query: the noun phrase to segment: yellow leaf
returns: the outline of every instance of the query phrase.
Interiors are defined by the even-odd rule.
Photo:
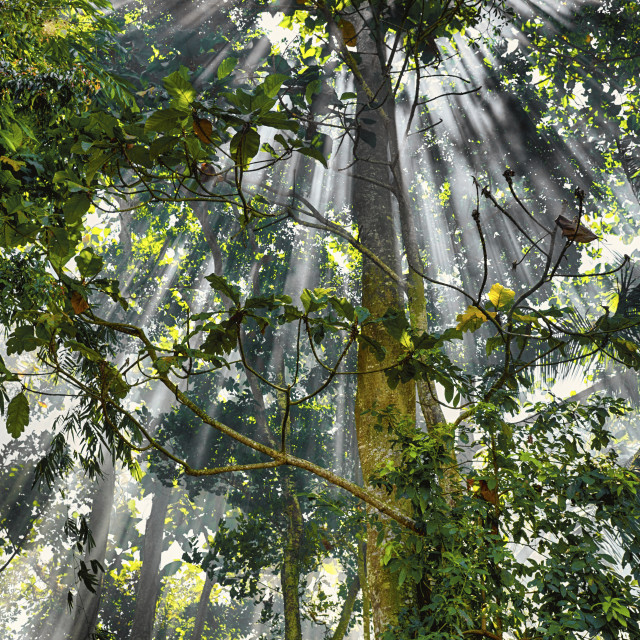
[[[357,44],[357,38],[356,31],[354,25],[350,22],[346,20],[342,20],[339,25],[346,47],[355,47]]]
[[[536,316],[528,314],[520,314],[513,312],[513,319],[521,322],[530,323],[535,323],[537,326],[539,323],[539,318]]]
[[[19,161],[14,160],[3,155],[4,156],[0,156],[0,161],[2,162],[10,165],[14,171],[19,171],[21,167],[25,165],[25,162]]]
[[[333,575],[337,575],[338,571],[333,562],[327,562],[323,563],[323,568],[328,574]]]
[[[211,138],[213,130],[212,124],[209,120],[205,119],[194,118],[193,127],[194,132],[201,142],[205,144],[209,144],[212,142]]]
[[[71,304],[74,312],[78,315],[89,309],[89,305],[84,297],[77,291],[73,291],[71,295]]]
[[[477,330],[482,324],[491,318],[495,318],[497,314],[496,312],[484,312],[474,306],[469,306],[464,314],[460,314],[455,318],[458,322],[456,329],[464,332],[468,331],[473,332]]]
[[[47,406],[44,402],[40,401],[38,401],[38,405],[43,408],[47,408]]]
[[[494,305],[498,309],[502,308],[510,304],[513,300],[515,296],[515,291],[504,287],[500,284],[496,283],[491,288],[488,294],[489,299]]]
[[[633,353],[637,352],[637,346],[633,343],[627,340],[619,338],[615,341]]]

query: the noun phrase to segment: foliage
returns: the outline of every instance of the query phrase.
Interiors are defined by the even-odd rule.
[[[166,484],[184,483],[191,497],[220,494],[229,502],[224,520],[175,533],[191,543],[184,559],[201,565],[216,582],[216,593],[258,602],[271,634],[291,634],[287,602],[300,602],[296,615],[331,629],[337,617],[323,586],[314,597],[299,597],[305,577],[338,560],[350,580],[365,578],[357,563],[366,530],[377,532],[384,565],[411,597],[386,632],[389,638],[501,637],[508,632],[523,638],[615,637],[637,633],[637,477],[616,460],[606,420],[624,413],[620,402],[600,397],[583,406],[555,400],[529,405],[523,400],[540,365],[552,370],[600,356],[637,371],[637,293],[629,257],[597,273],[582,272],[576,245],[589,236],[563,235],[518,190],[513,169],[501,167],[509,196],[477,181],[471,230],[480,258],[472,276],[460,284],[428,271],[407,230],[401,232],[408,272],[375,251],[357,216],[331,193],[320,208],[311,194],[317,178],[352,166],[370,186],[380,181],[362,173],[384,156],[402,227],[413,227],[418,205],[404,188],[394,107],[402,104],[408,111],[407,135],[414,121],[428,114],[419,74],[441,70],[464,38],[488,19],[496,33],[512,18],[533,43],[526,56],[506,64],[532,66],[554,80],[547,97],[574,92],[577,54],[557,57],[557,43],[566,39],[577,52],[588,30],[598,56],[618,57],[626,86],[633,84],[635,59],[623,44],[611,46],[617,25],[586,9],[582,30],[543,35],[540,21],[522,19],[496,2],[372,2],[297,2],[279,17],[298,39],[291,55],[269,47],[259,56],[244,51],[210,22],[205,42],[197,45],[156,30],[163,17],[155,13],[146,25],[127,12],[108,22],[98,11],[104,5],[75,2],[40,11],[35,5],[0,5],[9,37],[0,73],[0,319],[6,332],[6,361],[0,359],[0,405],[11,438],[23,438],[34,412],[29,399],[56,392],[73,395],[55,422],[51,447],[36,471],[50,487],[77,462],[90,477],[99,476],[104,448],[140,480],[140,460]],[[373,373],[381,373],[379,393],[425,385],[435,402],[461,412],[455,423],[426,419],[426,432],[416,430],[414,411],[375,405],[364,412],[377,420],[377,434],[396,443],[374,478],[358,478],[356,461],[343,454],[337,474],[332,468],[333,433],[352,434],[354,411],[339,408],[345,392],[365,388]],[[571,304],[553,304],[567,293],[560,279],[610,277],[619,272],[622,284],[618,309],[584,315]],[[132,551],[126,563],[109,571],[103,634],[126,634],[139,564]],[[437,330],[416,319],[415,307],[427,284],[442,288],[463,303],[455,320],[439,315]],[[358,279],[372,265],[396,289],[398,302],[379,315],[363,304]],[[185,636],[189,604],[167,586],[162,628]],[[299,286],[287,282],[287,267],[306,252],[318,256],[312,279]],[[512,235],[518,254],[513,263],[494,249],[488,228]],[[368,85],[366,55],[384,58],[381,89]],[[481,368],[456,360],[465,339],[482,355]],[[281,574],[284,617],[262,579]],[[124,62],[127,44],[136,51],[126,84],[111,72]],[[634,130],[633,120],[606,104],[603,113],[621,129]],[[69,528],[81,549],[90,540],[82,519]],[[575,195],[577,229],[585,217],[585,192],[578,187]],[[371,373],[358,368],[362,354],[373,354],[379,368]],[[619,558],[606,548],[606,535],[625,545]],[[341,72],[357,85],[356,91],[337,91]],[[200,72],[207,59],[201,46],[217,54],[204,80]],[[553,107],[557,120],[570,125],[575,115]],[[17,356],[29,363],[28,377],[13,365]],[[453,195],[448,182],[440,193],[443,207]],[[347,148],[347,167],[339,166],[340,148]],[[116,23],[128,31],[118,45]],[[119,226],[119,236],[95,225]],[[474,438],[472,451],[456,443]],[[349,266],[340,274],[337,255]],[[371,510],[365,518],[356,498]],[[631,3],[618,3],[625,17]],[[361,598],[362,620],[370,614]]]

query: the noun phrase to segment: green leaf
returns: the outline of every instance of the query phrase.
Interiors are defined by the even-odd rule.
[[[48,237],[48,248],[51,256],[51,254],[60,258],[64,258],[68,256],[71,249],[68,233],[65,229],[57,227],[50,227],[47,229]]]
[[[25,428],[29,423],[29,403],[25,394],[22,391],[11,400],[7,408],[7,417],[6,424],[7,432],[14,438],[18,438],[23,432]]]
[[[253,157],[258,153],[260,146],[260,136],[254,128],[248,128],[235,134],[230,143],[230,150],[232,157],[236,163],[244,168],[246,168]]]
[[[83,216],[89,209],[91,205],[91,202],[89,198],[85,193],[80,192],[72,195],[63,207],[63,212],[65,216],[65,220],[68,224],[73,225],[81,221]]]
[[[319,161],[323,164],[323,166],[327,167],[327,163],[326,159],[320,150],[316,148],[312,147],[302,147],[297,149],[298,152],[304,155]]]
[[[270,74],[261,85],[265,94],[270,98],[274,98],[278,93],[283,83],[283,82],[289,77],[283,74]]]
[[[234,57],[229,57],[222,61],[218,67],[217,72],[218,79],[222,79],[226,77],[231,73],[238,63],[238,59]]]
[[[195,99],[196,93],[190,82],[184,78],[180,71],[175,71],[164,79],[163,83],[167,91],[174,99],[171,104],[177,109],[184,112],[190,111],[191,105]]]
[[[306,313],[308,314],[323,308],[326,307],[328,300],[328,295],[334,290],[323,288],[317,288],[312,291],[307,289],[304,289],[300,297]]]
[[[86,173],[85,177],[87,185],[91,183],[96,173],[101,170],[111,157],[113,155],[112,152],[95,149],[89,158],[86,167]],[[60,181],[66,181],[66,176],[63,174]]]
[[[331,297],[329,301],[338,314],[351,322],[355,319],[355,310],[352,304],[344,297],[339,299],[335,297]]]
[[[145,132],[155,131],[156,132],[168,132],[174,129],[179,128],[185,123],[186,119],[185,113],[183,111],[173,108],[169,108],[154,112],[147,120],[145,124]]]
[[[75,257],[75,261],[81,275],[86,278],[91,278],[98,274],[103,269],[103,261],[101,257],[96,255],[91,248],[85,248]]]
[[[213,274],[206,276],[206,280],[208,280],[212,288],[216,290],[232,300],[238,306],[240,302],[240,290],[236,287],[227,283],[223,277]]]
[[[34,335],[34,329],[33,325],[22,325],[24,326],[17,327],[7,341],[6,346],[8,355],[12,355],[14,353],[20,354],[26,351],[34,351],[38,345],[38,343]]]
[[[310,104],[313,98],[313,95],[319,93],[321,86],[321,79],[316,79],[308,84],[305,91],[305,100]]]
[[[299,125],[294,120],[290,120],[285,113],[270,111],[260,115],[255,119],[255,123],[263,126],[267,126],[282,130],[287,130],[297,132]],[[281,134],[278,134],[282,138]]]
[[[159,156],[173,149],[180,140],[180,138],[176,136],[159,136],[150,144],[149,154],[151,161],[155,162]]]
[[[388,333],[395,339],[399,341],[403,335],[409,328],[409,323],[404,313],[390,308],[386,312],[382,318],[382,322]]]
[[[10,130],[6,129],[0,131],[0,139],[10,152],[15,152],[22,145],[23,139],[23,134],[17,124],[13,123]]]

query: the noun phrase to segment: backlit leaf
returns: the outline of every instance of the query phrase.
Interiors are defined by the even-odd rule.
[[[220,80],[228,76],[233,70],[238,63],[238,59],[234,57],[229,57],[222,61],[217,70],[217,75]]]
[[[483,323],[489,320],[489,317],[495,318],[497,314],[496,312],[484,312],[471,304],[463,314],[458,314],[456,318],[458,322],[456,329],[464,332],[468,331],[473,332],[477,330]]]
[[[194,132],[201,142],[205,144],[210,144],[212,141],[212,135],[213,129],[212,124],[209,120],[205,119],[194,118],[193,127]]]
[[[283,83],[283,82],[289,77],[283,74],[270,74],[264,81],[262,85],[265,94],[270,98],[274,98],[278,93]]]
[[[350,22],[346,20],[342,20],[339,26],[346,46],[351,47],[355,47],[357,44],[357,40],[356,31],[354,25]]]
[[[513,300],[515,296],[515,291],[504,287],[500,284],[496,282],[491,288],[488,294],[489,299],[497,309],[507,307]]]
[[[184,77],[180,71],[175,71],[162,81],[167,91],[174,99],[171,105],[182,111],[188,110],[191,104],[195,99],[196,93],[190,82]]]

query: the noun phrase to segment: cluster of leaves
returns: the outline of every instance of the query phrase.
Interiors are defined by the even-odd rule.
[[[220,205],[221,216],[236,216],[239,232],[251,240],[259,222],[272,223],[295,214],[247,187],[252,172],[300,154],[325,164],[326,145],[311,112],[332,114],[371,147],[376,145],[375,133],[359,126],[366,119],[347,114],[355,94],[336,95],[322,69],[336,49],[355,72],[362,61],[353,50],[363,29],[384,33],[419,66],[439,57],[434,38],[477,23],[481,3],[410,2],[334,2],[301,4],[284,19],[308,39],[294,68],[282,56],[270,55],[263,69],[244,69],[238,57],[226,56],[206,89],[196,84],[185,66],[163,78],[163,88],[147,87],[132,101],[107,110],[85,93],[97,91],[96,76],[87,81],[72,65],[60,73],[38,68],[29,76],[2,66],[0,90],[17,106],[1,111],[0,293],[3,324],[10,325],[9,354],[37,353],[42,363],[84,394],[81,402],[64,422],[63,433],[84,443],[78,458],[92,475],[100,471],[95,446],[102,440],[135,470],[131,452],[150,444],[189,473],[217,474],[214,465],[255,463],[268,448],[257,436],[254,450],[229,447],[221,434],[200,451],[192,451],[192,437],[203,420],[243,444],[259,433],[253,399],[227,403],[214,418],[198,408],[211,406],[211,387],[239,396],[246,391],[235,381],[219,384],[223,373],[238,365],[257,378],[259,387],[279,396],[266,422],[282,440],[281,457],[314,446],[317,460],[326,455],[324,441],[308,427],[320,397],[337,378],[352,346],[372,350],[382,364],[388,356],[384,346],[363,331],[378,324],[401,345],[404,355],[384,368],[390,388],[417,379],[442,383],[446,401],[458,407],[466,398],[478,403],[470,414],[482,444],[474,471],[460,472],[470,491],[453,491],[444,469],[451,468],[452,430],[439,427],[427,437],[405,429],[398,430],[399,465],[391,461],[381,472],[380,484],[412,502],[420,537],[404,533],[387,546],[387,561],[401,581],[415,584],[422,598],[420,612],[409,611],[404,632],[430,638],[449,637],[463,629],[506,626],[551,639],[587,630],[609,637],[625,628],[635,631],[632,584],[607,570],[608,558],[596,541],[580,544],[575,527],[597,534],[601,527],[618,534],[635,512],[634,478],[621,471],[610,457],[592,454],[608,444],[602,416],[619,410],[611,403],[585,409],[542,405],[532,426],[510,425],[504,419],[518,404],[503,388],[520,389],[530,366],[552,352],[573,358],[572,348],[614,349],[615,356],[634,369],[639,363],[634,343],[618,334],[635,326],[624,316],[606,315],[578,332],[567,320],[572,311],[529,304],[530,295],[495,283],[484,297],[484,284],[452,328],[440,335],[412,331],[404,314],[392,309],[379,318],[326,287],[304,290],[299,307],[274,284],[268,295],[246,294],[217,273],[206,277],[221,304],[209,304],[195,315],[179,296],[162,313],[175,324],[164,333],[154,325],[104,320],[98,313],[100,302],[110,299],[124,306],[116,279],[100,278],[105,260],[84,240],[86,214],[124,194],[149,215],[158,213],[148,202],[177,212],[184,203]],[[236,529],[221,525],[210,547],[221,560],[215,575],[242,596],[255,596],[264,566],[278,564],[277,554],[257,556],[255,547],[285,536],[282,512],[271,518],[241,514]],[[481,328],[492,330],[485,349],[496,361],[479,380],[464,374],[443,353],[447,344]],[[130,411],[125,400],[155,384],[165,385],[181,404],[152,436],[148,410]],[[278,338],[295,336],[281,371],[255,366],[259,358],[246,356],[246,334],[257,352],[271,351]],[[17,438],[29,421],[28,388],[23,387],[7,406],[8,430]],[[520,564],[502,534],[507,522],[517,522],[515,542],[534,545],[548,564]],[[70,467],[65,438],[57,437],[39,472],[49,481]],[[111,348],[115,334],[126,340],[133,362],[118,363]],[[304,570],[311,570],[322,554],[315,534],[309,540]],[[4,384],[18,382],[0,360],[1,401],[8,400]],[[319,383],[303,365],[309,362],[326,373]],[[636,540],[631,541],[625,563],[637,558]],[[379,416],[393,423],[393,411],[387,407]],[[288,421],[301,428],[287,440]],[[247,423],[242,433],[223,425]],[[524,593],[533,586],[537,595],[532,601]],[[279,492],[272,488],[267,512]]]
[[[393,428],[401,461],[389,461],[378,475],[378,485],[411,501],[415,518],[420,524],[422,535],[398,533],[394,541],[378,540],[385,548],[385,560],[401,581],[414,584],[421,595],[420,611],[407,613],[402,630],[391,630],[388,637],[456,638],[481,629],[497,634],[501,628],[514,629],[522,638],[580,638],[584,632],[612,640],[622,633],[638,634],[637,571],[640,538],[629,535],[628,518],[638,518],[637,475],[618,464],[606,421],[625,412],[621,401],[595,397],[586,405],[561,401],[525,406],[525,419],[513,420],[515,402],[509,394],[499,394],[492,403],[479,403],[467,420],[465,442],[473,435],[472,460],[464,447],[459,450],[470,462],[458,468],[445,440],[450,431],[445,425],[437,425],[443,438],[402,428],[393,412],[379,416],[381,428]],[[624,531],[626,544],[622,550],[615,543]],[[453,485],[446,483],[453,469],[458,481]],[[449,486],[454,490],[449,495],[442,488]]]

